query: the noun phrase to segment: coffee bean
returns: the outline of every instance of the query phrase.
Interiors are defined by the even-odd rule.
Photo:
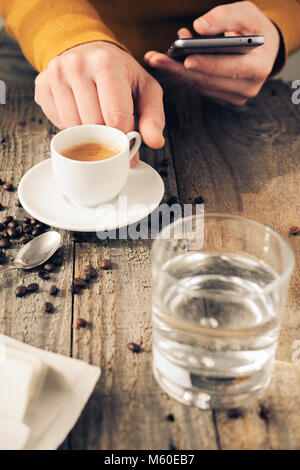
[[[91,281],[91,277],[90,275],[86,273],[86,274],[83,275],[82,278],[85,282],[89,283]]]
[[[32,283],[30,284],[29,284],[27,288],[30,293],[33,293],[38,291],[39,289],[39,285],[36,283]]]
[[[0,203],[0,211],[4,210],[4,206]]]
[[[37,223],[35,226],[37,230],[43,230],[44,228],[43,224],[41,223]]]
[[[233,419],[237,419],[241,417],[243,416],[241,415],[243,415],[241,410],[239,409],[231,409],[227,411],[227,414],[228,418]]]
[[[0,238],[8,238],[8,235],[6,231],[7,230],[0,232]]]
[[[143,351],[142,347],[139,345],[133,342],[127,344],[127,348],[134,353],[139,353]]]
[[[34,228],[31,233],[31,235],[35,237],[36,236],[38,236],[40,232],[39,231],[38,229]]]
[[[19,240],[20,243],[24,244],[28,242],[32,239],[28,234],[24,234],[24,236],[23,234]]]
[[[21,219],[23,223],[28,224],[30,223],[30,218],[26,217],[24,217]]]
[[[26,295],[28,291],[26,287],[24,286],[18,286],[15,291],[15,295],[18,297],[22,297]]]
[[[44,271],[40,271],[38,274],[41,279],[46,280],[50,279],[50,274],[48,272]]]
[[[84,269],[84,272],[90,276],[92,278],[98,277],[97,276],[97,272],[95,268],[90,264],[88,265],[86,265]]]
[[[36,225],[34,224],[38,223],[37,219],[33,218],[30,219],[30,224],[32,225]]]
[[[107,259],[103,259],[100,264],[100,268],[104,270],[108,270],[111,269],[112,265],[111,260]]]
[[[172,422],[176,421],[175,420],[174,415],[172,414],[170,414],[166,416],[166,420]]]
[[[74,279],[74,285],[80,288],[86,288],[87,286],[87,282],[83,279],[78,277]]]
[[[295,236],[299,234],[300,234],[300,227],[296,226],[294,226],[290,228],[289,232],[290,234]]]
[[[44,268],[43,266],[44,271],[49,272],[53,272],[54,268],[54,267],[53,263],[49,262],[47,262],[44,266]]]
[[[6,231],[7,235],[11,238],[15,238],[16,234],[16,230],[13,228],[10,227],[6,229]]]
[[[267,422],[269,421],[270,415],[270,409],[265,406],[266,405],[261,404],[260,406],[259,417],[263,420]]]
[[[25,234],[31,234],[33,230],[33,226],[26,224],[25,223],[23,230]]]
[[[0,265],[4,264],[6,261],[6,257],[5,253],[1,252],[0,253]]]
[[[16,227],[16,235],[19,236],[23,233],[23,229],[20,225]]]
[[[5,217],[2,221],[2,223],[5,225],[9,225],[7,224],[13,220],[13,217],[9,215]]]
[[[11,228],[16,228],[18,225],[17,221],[15,220],[10,221],[7,225],[7,226]]]
[[[56,266],[59,266],[63,264],[63,257],[59,255],[54,255],[51,259],[52,264]]]
[[[53,304],[50,302],[46,302],[44,306],[44,309],[46,313],[52,313],[54,310]]]
[[[22,207],[21,203],[20,202],[18,198],[15,203],[16,206],[18,207]]]
[[[10,183],[6,183],[2,186],[3,190],[10,192],[13,191],[14,188],[12,184]]]
[[[74,284],[72,284],[71,288],[71,292],[74,294],[80,294],[81,290],[79,287]]]
[[[196,204],[203,204],[204,202],[204,198],[203,200],[202,196],[197,196],[199,197],[194,198],[193,203]]]
[[[56,285],[52,285],[50,289],[50,295],[55,296],[58,294],[59,290]]]
[[[78,317],[76,320],[76,325],[77,329],[81,328],[85,328],[88,324],[88,323],[85,319]]]
[[[9,248],[11,244],[10,245],[10,241],[6,238],[2,237],[1,239],[0,237],[0,248]]]

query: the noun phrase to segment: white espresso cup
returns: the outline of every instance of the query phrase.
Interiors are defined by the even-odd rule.
[[[70,202],[80,206],[92,208],[109,201],[116,197],[120,192],[126,183],[128,177],[130,166],[130,161],[137,152],[141,144],[141,137],[139,133],[134,131],[125,134],[119,130],[102,125],[82,125],[69,128],[62,131],[55,135],[51,141],[51,163],[54,179],[60,191]],[[60,153],[69,147],[89,142],[98,143],[116,146],[120,149],[120,152],[114,156],[107,159],[96,161],[83,161],[73,160],[65,157]],[[130,140],[135,139],[134,144],[130,150]]]

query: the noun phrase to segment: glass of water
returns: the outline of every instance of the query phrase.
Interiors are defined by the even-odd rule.
[[[269,384],[291,275],[294,263],[293,253],[287,242],[277,233],[267,226],[253,220],[238,216],[204,213],[179,219],[163,229],[153,245],[153,370],[158,383],[169,395],[183,403],[204,409],[217,408],[234,408],[246,404],[262,393]]]

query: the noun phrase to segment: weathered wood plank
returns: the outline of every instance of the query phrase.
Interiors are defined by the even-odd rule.
[[[63,237],[64,265],[51,274],[51,280],[45,281],[38,277],[37,270],[8,272],[0,277],[0,332],[35,346],[63,354],[70,355],[70,342],[72,298],[68,288],[72,278],[73,268],[73,246],[69,236],[65,231]],[[0,176],[2,180],[12,182],[16,188],[22,176],[30,167],[49,156],[49,145],[51,134],[54,130],[37,105],[33,102],[32,90],[16,88],[8,89],[7,104],[0,107]],[[0,187],[0,201],[6,209],[0,212],[0,222],[5,215],[11,215],[19,219],[27,215],[23,209],[15,206],[18,191],[11,193],[4,191]],[[40,286],[40,291],[22,298],[16,298],[15,293],[16,287],[21,284],[27,285],[36,281]],[[52,301],[56,310],[52,316],[43,312],[45,301]],[[60,289],[59,295],[55,298],[49,296],[49,291],[51,284],[56,284]],[[13,248],[6,250],[8,258],[12,259],[16,253],[18,244]]]
[[[299,113],[291,101],[291,89],[279,81],[270,81],[264,87],[260,95],[243,108],[221,107],[202,98],[173,83],[167,90],[166,108],[168,125],[175,164],[177,181],[182,202],[187,203],[192,201],[195,196],[202,195],[205,202],[205,210],[209,212],[239,213],[267,224],[288,239],[289,228],[299,224],[300,202],[300,126]],[[277,356],[281,360],[290,361],[292,352],[291,347],[293,341],[300,338],[299,301],[300,274],[299,270],[300,252],[300,239],[292,238],[292,242],[296,257],[296,268],[294,273]]]
[[[222,449],[257,450],[300,450],[300,400],[299,396],[300,380],[300,366],[283,362],[276,361],[274,366],[272,382],[269,388],[262,397],[252,404],[246,407],[238,413],[217,412],[217,425]]]

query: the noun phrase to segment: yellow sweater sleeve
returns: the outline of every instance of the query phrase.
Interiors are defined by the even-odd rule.
[[[284,56],[282,62],[284,62],[289,54],[300,48],[300,0],[252,0],[271,20],[278,28],[280,30],[282,37],[284,49]]]
[[[111,31],[105,26],[95,8],[86,0],[0,0],[0,16],[5,18],[7,32],[18,41],[27,60],[39,71],[41,71],[46,68],[50,60],[66,50],[71,48],[77,45],[98,40],[102,40],[115,43],[124,48],[116,39]]]

